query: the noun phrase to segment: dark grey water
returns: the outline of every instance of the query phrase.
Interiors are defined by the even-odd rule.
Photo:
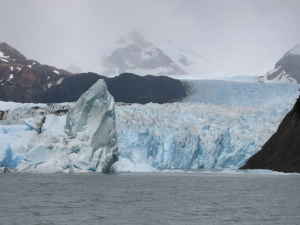
[[[300,175],[261,175],[251,174],[245,175],[189,173],[120,173],[118,174],[99,175],[31,174],[0,174],[1,201],[0,208],[0,224],[131,224],[243,224],[300,224]]]

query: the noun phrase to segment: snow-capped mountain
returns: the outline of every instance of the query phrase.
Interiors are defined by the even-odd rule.
[[[300,45],[297,45],[292,49],[285,54],[275,65],[275,68],[267,73],[264,77],[261,78],[261,82],[268,83],[300,83]]]
[[[136,31],[132,31],[126,36],[118,40],[115,47],[109,52],[104,54],[101,63],[103,70],[102,74],[108,76],[115,76],[125,72],[134,73],[140,75],[162,75],[160,74],[169,75],[186,75],[195,73],[195,70],[199,72],[199,68],[203,70],[210,67],[210,63],[200,55],[191,51],[186,50],[177,46],[170,41],[166,41],[161,45],[155,45],[144,39],[140,33]]]

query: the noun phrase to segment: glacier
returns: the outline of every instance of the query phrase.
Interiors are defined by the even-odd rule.
[[[49,115],[37,116],[26,118],[28,115],[17,114],[18,118],[12,119],[15,113],[6,113],[6,123],[17,122],[22,123],[21,118],[24,124],[4,125],[0,126],[16,127],[21,130],[20,139],[24,141],[16,147],[14,152],[9,147],[14,144],[14,140],[9,140],[9,143],[2,143],[0,146],[1,165],[13,169],[17,172],[52,173],[58,172],[63,173],[75,173],[108,172],[112,164],[118,160],[118,151],[117,134],[115,126],[115,121],[114,100],[107,90],[106,84],[103,80],[99,80],[73,104],[61,105],[62,108],[68,108],[68,114],[65,116],[66,110],[57,110],[51,114],[49,107],[42,109],[40,107],[32,107],[28,111],[47,111]],[[1,140],[6,141],[3,135],[14,136],[16,132],[8,132],[6,127],[5,133],[1,136]],[[29,137],[25,137],[25,131],[30,131],[33,135]],[[15,110],[28,112],[25,107]],[[31,115],[36,113],[29,113]]]
[[[192,88],[192,94],[178,103],[160,105],[151,103],[146,105],[117,103],[116,110],[119,151],[120,157],[128,159],[137,166],[146,165],[152,168],[167,169],[220,169],[224,168],[237,169],[246,163],[249,158],[258,151],[277,129],[284,116],[290,111],[299,95],[299,85],[287,84],[240,83],[228,81],[208,80],[188,81]],[[120,171],[126,171],[127,167],[116,161]],[[135,168],[131,171],[143,170]]]
[[[111,172],[156,172],[160,169],[236,169],[244,165],[249,158],[258,151],[277,129],[282,119],[292,108],[299,93],[300,85],[288,84],[240,83],[229,81],[205,80],[188,81],[191,86],[191,95],[180,102],[160,105],[152,103],[143,105],[137,104],[113,103],[113,98],[103,90],[102,94],[105,100],[90,96],[75,103],[47,104],[25,104],[0,102],[0,167],[5,166],[19,172],[59,172],[70,173],[107,172],[111,166]],[[115,128],[102,131],[98,129],[104,121],[100,119],[103,114],[116,123]],[[103,103],[107,109],[107,113],[99,108]],[[104,159],[102,155],[108,155],[109,159]],[[115,107],[115,118],[113,111]],[[116,161],[119,155],[120,160]]]

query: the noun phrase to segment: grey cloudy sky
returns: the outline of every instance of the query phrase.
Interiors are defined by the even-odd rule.
[[[133,30],[139,30],[150,41],[162,41],[170,38],[175,43],[183,47],[196,52],[213,62],[245,68],[245,72],[264,73],[273,68],[275,63],[289,50],[300,42],[300,0],[294,0],[104,0],[0,0],[0,41],[4,41],[24,54],[27,58],[34,59],[42,63],[66,69],[70,64],[74,63],[82,67],[86,70],[96,70],[104,50],[122,36]]]

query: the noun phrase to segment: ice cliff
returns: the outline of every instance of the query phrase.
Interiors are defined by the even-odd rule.
[[[239,168],[240,165],[244,165],[249,158],[257,152],[276,130],[283,117],[289,112],[299,94],[299,85],[285,84],[239,83],[235,82],[203,80],[204,81],[190,81],[192,85],[192,95],[185,99],[183,103],[176,103],[160,105],[156,104],[141,105],[137,104],[118,104],[116,108],[117,126],[119,146],[119,154],[122,160],[116,163],[116,171],[123,171],[129,170],[136,171],[152,171],[140,165],[162,168],[194,169],[201,168]],[[132,164],[127,161],[122,162],[123,158],[131,160]]]
[[[112,164],[118,160],[118,152],[117,135],[115,123],[114,100],[107,90],[104,80],[100,80],[83,94],[77,102],[71,106],[67,115],[57,115],[53,114],[47,115],[41,118],[40,116],[27,119],[24,120],[24,125],[14,125],[17,126],[27,126],[27,128],[32,134],[31,138],[24,138],[24,128],[20,136],[23,141],[22,146],[18,145],[15,152],[19,154],[25,155],[16,169],[17,172],[30,172],[47,173],[51,172],[74,173],[103,172],[108,172]],[[5,151],[5,156],[10,154],[9,146],[15,142],[11,141],[8,143],[1,145],[0,154]],[[4,165],[13,170],[17,163],[11,166],[8,162]],[[12,162],[15,157],[10,157]],[[10,125],[1,125],[5,127]]]
[[[142,164],[157,168],[197,169],[200,168],[238,168],[242,165],[254,154],[258,151],[261,147],[276,130],[279,123],[286,113],[285,109],[250,107],[241,106],[239,107],[220,105],[211,105],[192,103],[174,103],[165,105],[153,104],[141,105],[135,104],[116,107],[118,137],[119,143],[119,153],[121,157],[128,159],[136,164]]]

